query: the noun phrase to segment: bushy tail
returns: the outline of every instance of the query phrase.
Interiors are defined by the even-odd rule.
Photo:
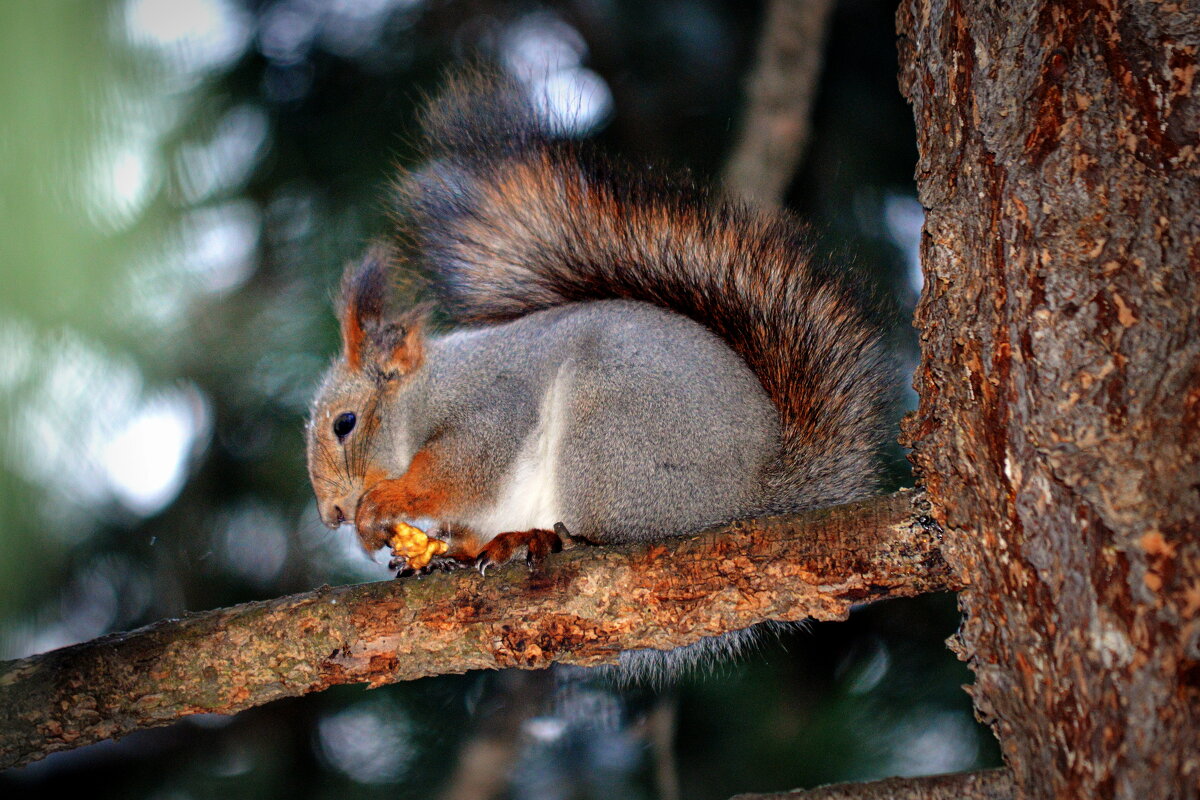
[[[878,336],[842,288],[813,278],[802,226],[789,215],[727,201],[683,178],[621,168],[562,138],[540,116],[520,85],[494,76],[473,75],[452,82],[447,92],[429,107],[424,123],[431,162],[422,171],[403,177],[400,186],[408,224],[446,309],[460,323],[482,323],[506,320],[564,303],[612,298],[646,301],[685,315],[709,327],[746,360],[779,410],[784,436],[783,457],[776,478],[774,510],[783,511],[847,501],[868,491],[875,483],[885,385],[882,348]]]

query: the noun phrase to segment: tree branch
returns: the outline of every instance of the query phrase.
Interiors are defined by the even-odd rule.
[[[740,794],[731,800],[1012,800],[1016,795],[1011,773],[1005,767],[983,771],[911,778],[893,778],[865,783],[847,783],[831,785],[809,790],[767,794]]]
[[[804,153],[809,138],[811,109],[818,85],[827,27],[835,0],[772,0],[766,12],[756,65],[748,86],[748,97],[735,148],[727,163],[722,182],[731,193],[774,206],[781,205],[785,191]]]
[[[433,675],[509,667],[542,668],[555,661],[586,666],[615,663],[621,650],[643,648],[669,649],[765,620],[844,619],[855,603],[959,588],[941,557],[936,533],[923,525],[911,491],[787,517],[742,521],[690,537],[635,546],[574,549],[551,558],[534,574],[515,564],[482,577],[471,572],[339,587],[191,615],[0,665],[0,769],[22,764],[54,752],[161,725],[194,713],[233,713],[277,699],[319,691],[336,684],[364,682],[374,686]]]

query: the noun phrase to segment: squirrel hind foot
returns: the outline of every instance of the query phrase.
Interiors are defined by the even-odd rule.
[[[475,560],[475,566],[483,576],[489,568],[501,566],[513,560],[524,552],[526,565],[529,570],[535,570],[549,554],[561,551],[563,546],[562,540],[556,531],[544,529],[532,529],[523,531],[511,531],[498,534],[485,545]]]

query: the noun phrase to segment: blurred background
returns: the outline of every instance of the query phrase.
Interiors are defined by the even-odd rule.
[[[714,181],[732,145],[764,8],[742,0],[577,0],[562,3],[406,0],[2,0],[0,9],[0,659],[14,659],[180,614],[337,584],[390,577],[343,534],[320,526],[303,466],[302,424],[310,396],[338,341],[329,299],[343,264],[387,228],[387,184],[392,166],[413,162],[414,109],[451,63],[481,55],[524,77],[570,114],[572,131],[630,159],[665,163]],[[203,717],[56,756],[0,775],[0,796],[80,790],[95,798],[435,797],[450,786],[464,748],[500,732],[512,749],[494,796],[517,798],[655,798],[677,773],[683,798],[712,798],[830,782],[962,770],[999,763],[993,737],[974,721],[963,685],[971,676],[942,644],[959,622],[952,596],[864,607],[843,624],[818,624],[769,642],[753,657],[661,692],[615,689],[579,673],[454,675],[373,690],[349,686],[227,717]],[[911,178],[916,156],[911,114],[897,91],[893,3],[882,0],[840,0],[833,15],[807,155],[788,192],[788,204],[815,225],[824,255],[863,271],[890,319],[899,373],[910,373],[917,354],[908,320],[921,282],[915,259],[921,216]],[[891,454],[890,485],[912,484],[899,449]]]

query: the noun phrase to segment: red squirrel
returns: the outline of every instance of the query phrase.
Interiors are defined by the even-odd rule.
[[[787,212],[752,207],[653,168],[630,169],[556,133],[516,83],[493,75],[459,77],[423,114],[429,163],[398,181],[407,258],[424,268],[453,329],[434,333],[426,307],[393,312],[386,294],[400,255],[396,245],[377,246],[346,271],[338,303],[343,349],[318,390],[307,429],[308,465],[322,520],[332,528],[351,521],[368,552],[393,542],[398,523],[421,522],[445,548],[428,563],[399,552],[393,566],[426,568],[468,563],[485,570],[523,553],[535,560],[558,547],[557,528],[596,544],[656,540],[735,519],[845,502],[869,492],[875,484],[887,383],[884,348],[846,288],[812,274],[805,228]]]

